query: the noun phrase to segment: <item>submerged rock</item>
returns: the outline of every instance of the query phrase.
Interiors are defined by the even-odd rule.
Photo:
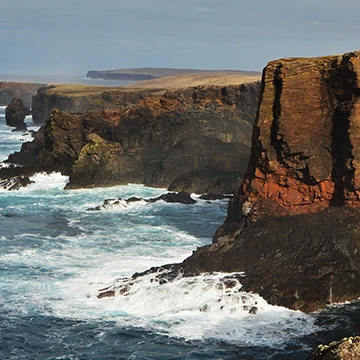
[[[143,201],[147,203],[154,203],[158,201],[163,201],[169,203],[191,204],[195,204],[197,201],[192,198],[190,194],[186,192],[182,192],[178,193],[169,192],[169,193],[158,196],[160,197],[146,199],[142,198],[132,197],[128,199],[124,199],[120,198],[116,199],[106,199],[102,206],[95,206],[97,207],[87,209],[88,211],[92,211],[106,209],[116,206],[120,206],[125,207],[130,203],[136,202]]]

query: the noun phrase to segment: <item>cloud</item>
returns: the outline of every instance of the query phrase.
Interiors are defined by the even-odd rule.
[[[63,63],[75,73],[84,74],[90,68],[111,68],[138,66],[225,68],[238,68],[259,70],[271,59],[286,56],[311,56],[357,50],[360,25],[357,18],[360,8],[359,0],[344,0],[340,2],[332,0],[304,0],[296,2],[285,0],[133,0],[2,0],[1,9],[2,13],[0,45],[3,55],[0,59],[0,72],[30,72],[50,73]]]

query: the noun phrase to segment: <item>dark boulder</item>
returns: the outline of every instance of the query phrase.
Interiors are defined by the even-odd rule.
[[[18,190],[22,187],[24,187],[34,182],[27,177],[20,176],[16,176],[4,180],[0,180],[0,188],[7,190]]]
[[[5,113],[6,120],[6,124],[10,126],[16,127],[16,130],[26,130],[26,125],[24,122],[25,116],[25,108],[22,99],[18,98],[13,98],[9,104],[6,108]]]
[[[159,201],[163,201],[169,203],[191,204],[195,204],[197,202],[190,195],[189,193],[185,192],[175,193],[169,192],[169,193],[161,195],[161,196],[154,198],[153,198],[146,200],[147,202],[152,203]]]
[[[193,199],[189,193],[185,192],[176,193],[168,192],[170,193],[160,195],[159,197],[146,199],[143,198],[133,197],[126,199],[119,198],[117,199],[106,199],[102,205],[97,206],[93,208],[89,208],[86,210],[90,211],[101,210],[109,208],[115,206],[119,206],[126,207],[130,203],[144,201],[147,203],[154,203],[159,201],[163,201],[169,203],[175,203],[191,205],[197,203],[197,201]]]

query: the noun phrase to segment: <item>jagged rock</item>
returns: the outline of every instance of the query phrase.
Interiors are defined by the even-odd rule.
[[[207,193],[200,196],[200,199],[205,200],[212,201],[217,200],[230,199],[232,196],[228,194],[223,194],[211,193]]]
[[[308,312],[319,310],[329,304],[355,300],[360,297],[360,178],[359,171],[360,137],[359,116],[360,92],[360,52],[342,55],[317,58],[285,59],[270,62],[264,70],[260,105],[253,133],[252,151],[248,168],[239,189],[229,205],[227,221],[217,230],[212,244],[199,249],[181,264],[169,265],[176,272],[182,272],[185,276],[214,271],[237,272],[244,271],[245,275],[241,280],[242,290],[258,293],[270,303]]]
[[[174,193],[170,192],[171,193],[164,194],[158,197],[149,199],[148,198],[147,202],[153,203],[161,200],[166,202],[169,203],[194,204],[197,202],[190,195],[189,193],[185,192]]]
[[[206,185],[196,180],[188,186],[180,186],[179,191],[233,193],[244,171],[246,160],[250,152],[250,135],[257,108],[259,83],[251,83],[238,86],[216,87],[198,87],[166,92],[162,97],[146,98],[130,108],[115,110],[91,111],[86,113],[70,114],[58,110],[54,110],[43,128],[38,131],[33,142],[23,144],[21,151],[10,156],[8,161],[45,171],[58,171],[71,176],[67,188],[109,186],[132,183],[142,183],[149,186],[166,187],[184,174],[211,174],[212,179],[206,179]],[[229,186],[228,179],[232,180]]]
[[[256,124],[254,128],[252,152],[248,169],[241,186],[233,203],[235,217],[239,218],[243,204],[251,208],[251,216],[256,217],[270,215],[279,215],[316,212],[329,206],[358,205],[360,196],[360,168],[359,161],[360,147],[358,122],[360,118],[360,91],[358,79],[360,75],[360,51],[342,55],[305,59],[284,59],[270,62],[263,72],[262,99]],[[235,207],[239,213],[235,214]]]
[[[6,108],[5,112],[6,124],[10,126],[16,127],[16,130],[19,131],[26,130],[27,128],[26,124],[24,123],[25,115],[25,110],[24,105],[22,99],[18,98],[13,98],[9,104]]]
[[[37,94],[33,96],[32,103],[32,115],[34,123],[44,124],[55,108],[70,113],[78,113],[93,110],[107,110],[111,109],[116,110],[136,105],[142,100],[153,93],[153,90],[135,91],[125,91],[121,88],[91,87],[84,85],[52,85],[39,88]]]
[[[0,180],[0,188],[7,190],[18,190],[22,187],[24,187],[34,182],[27,177],[19,176],[15,176],[17,177],[12,177],[4,180]]]
[[[335,341],[327,345],[319,345],[317,349],[311,354],[308,360],[351,360],[360,359],[360,336],[355,336],[353,337],[345,338],[340,341]]]
[[[195,204],[197,201],[192,198],[190,194],[186,192],[182,192],[176,193],[169,192],[169,193],[158,196],[160,197],[146,199],[134,197],[127,199],[117,198],[119,199],[106,199],[102,206],[97,206],[93,208],[88,208],[87,211],[93,211],[100,210],[119,205],[126,207],[130,203],[141,201],[144,201],[148,203],[154,203],[158,201],[163,201],[169,203],[191,204]]]

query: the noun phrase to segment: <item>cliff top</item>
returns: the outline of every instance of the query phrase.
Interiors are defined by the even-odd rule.
[[[201,74],[194,74],[182,75],[168,76],[151,80],[146,80],[133,83],[124,87],[128,89],[176,89],[195,86],[208,86],[213,85],[217,86],[238,85],[245,83],[253,82],[262,80],[260,74],[251,75],[232,73],[203,73]]]
[[[48,94],[56,94],[64,96],[78,97],[83,96],[98,95],[104,92],[111,92],[115,93],[124,92],[145,91],[154,94],[162,95],[166,89],[178,89],[197,86],[211,86],[209,85],[220,86],[237,85],[254,82],[260,80],[260,75],[255,76],[235,74],[213,74],[205,73],[205,74],[169,76],[151,80],[139,81],[125,86],[117,87],[111,87],[93,86],[73,84],[67,84],[51,85],[45,88],[41,89],[41,92],[45,92]]]

